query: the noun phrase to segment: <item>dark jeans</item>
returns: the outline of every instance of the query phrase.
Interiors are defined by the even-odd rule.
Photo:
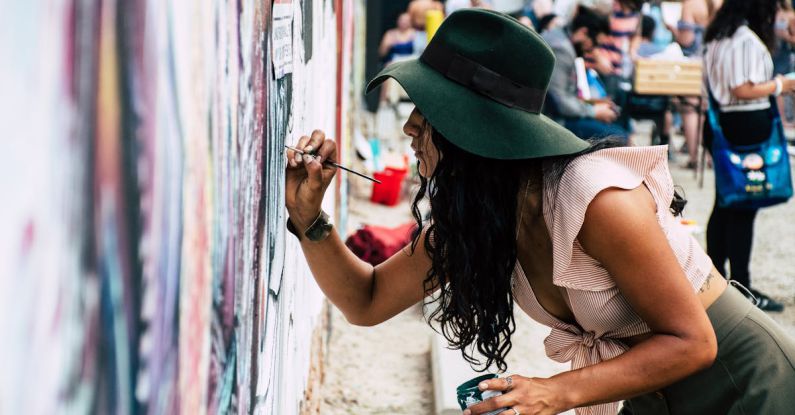
[[[706,232],[707,252],[717,270],[726,276],[725,265],[728,260],[731,270],[730,277],[746,287],[753,287],[750,280],[749,265],[752,248],[754,225],[755,218],[758,210],[739,209],[720,207],[716,201],[708,223]],[[719,114],[719,122],[726,139],[730,144],[739,145],[747,145],[754,144],[767,140],[771,133],[772,125],[768,109],[744,112],[728,112]],[[711,151],[711,146],[713,134],[708,121],[704,122],[704,139],[707,149]]]
[[[707,252],[717,270],[724,276],[728,275],[725,271],[725,264],[728,259],[730,265],[731,273],[730,277],[746,287],[751,287],[749,267],[753,239],[754,221],[758,210],[743,210],[719,207],[716,201],[708,223],[706,232]]]
[[[615,138],[625,143],[628,141],[629,135],[627,131],[618,124],[608,124],[592,118],[581,118],[577,119],[565,119],[564,126],[581,139],[600,139],[610,137]]]

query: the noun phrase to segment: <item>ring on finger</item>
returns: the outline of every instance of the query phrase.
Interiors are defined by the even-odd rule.
[[[519,411],[516,409],[512,407],[510,408],[514,413],[514,415],[521,415]]]
[[[505,378],[507,384],[507,388],[509,391],[512,387],[512,376],[509,376]]]

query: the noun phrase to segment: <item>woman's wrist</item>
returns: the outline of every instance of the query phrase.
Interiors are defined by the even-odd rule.
[[[299,239],[302,241],[306,239],[313,242],[319,242],[326,239],[330,234],[333,228],[330,216],[321,209],[316,217],[307,225],[305,225],[305,221],[299,222],[299,224],[294,223],[291,217],[287,219],[287,229]]]
[[[567,380],[565,378],[575,373],[568,371],[570,372],[563,372],[547,379],[551,387],[555,391],[555,395],[558,399],[558,402],[555,402],[554,406],[562,412],[568,410],[579,407],[584,406],[581,395],[576,388],[574,388],[567,384]]]
[[[288,209],[288,220],[299,234],[303,234],[309,226],[311,226],[315,221],[321,214],[322,209],[319,209],[312,214],[302,213],[303,212],[292,211]]]
[[[774,79],[775,88],[773,94],[776,98],[777,97],[782,93],[783,89],[783,81],[781,75],[777,75]]]

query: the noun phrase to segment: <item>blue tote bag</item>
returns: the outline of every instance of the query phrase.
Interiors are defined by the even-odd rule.
[[[783,133],[783,129],[776,102],[771,97],[771,121],[773,125],[770,137],[765,141],[758,144],[741,146],[730,144],[726,139],[718,120],[718,112],[719,108],[710,91],[707,115],[713,134],[712,153],[715,175],[718,206],[745,209],[755,209],[783,203],[792,197],[793,191],[790,166],[786,140]]]

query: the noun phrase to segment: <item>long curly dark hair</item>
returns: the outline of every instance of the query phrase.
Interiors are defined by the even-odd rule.
[[[705,43],[726,38],[733,36],[737,29],[745,23],[758,36],[767,47],[769,51],[773,51],[775,47],[775,35],[774,26],[776,14],[779,7],[785,7],[785,2],[781,0],[725,0],[722,5],[717,11],[712,21],[707,27],[704,37]]]
[[[461,351],[463,358],[478,371],[483,371],[495,364],[500,372],[507,369],[505,358],[512,347],[511,336],[515,331],[515,324],[511,281],[517,254],[516,238],[518,197],[532,163],[540,163],[540,160],[498,160],[481,157],[458,148],[426,123],[432,142],[440,152],[438,163],[430,178],[420,177],[420,187],[413,201],[412,212],[418,226],[411,247],[415,249],[424,228],[426,232],[424,246],[433,263],[424,281],[425,292],[438,292],[425,300],[433,311],[426,317],[429,324],[437,323],[450,347]],[[558,181],[571,161],[578,156],[607,148],[621,146],[621,142],[613,140],[598,140],[582,153],[551,159],[552,163],[545,165],[545,180]],[[430,221],[424,221],[418,205],[427,195],[431,208]],[[671,206],[673,212],[678,215],[685,201],[677,194]],[[481,362],[477,355],[484,357],[487,361]]]
[[[511,349],[510,338],[515,329],[510,281],[517,254],[515,235],[517,225],[516,214],[519,185],[527,160],[498,160],[484,158],[462,150],[452,144],[433,128],[430,135],[441,156],[430,179],[420,178],[421,183],[412,205],[412,211],[419,228],[428,227],[424,247],[432,259],[432,265],[424,282],[426,292],[440,291],[428,303],[439,303],[427,318],[438,323],[442,333],[452,348],[461,350],[463,357],[472,365],[481,364],[467,346],[475,344],[478,353],[487,359],[483,371],[495,363],[502,372],[507,368],[504,358]],[[431,219],[426,225],[422,219],[418,205],[427,194],[430,201]],[[417,236],[412,243],[412,249],[418,241]]]

